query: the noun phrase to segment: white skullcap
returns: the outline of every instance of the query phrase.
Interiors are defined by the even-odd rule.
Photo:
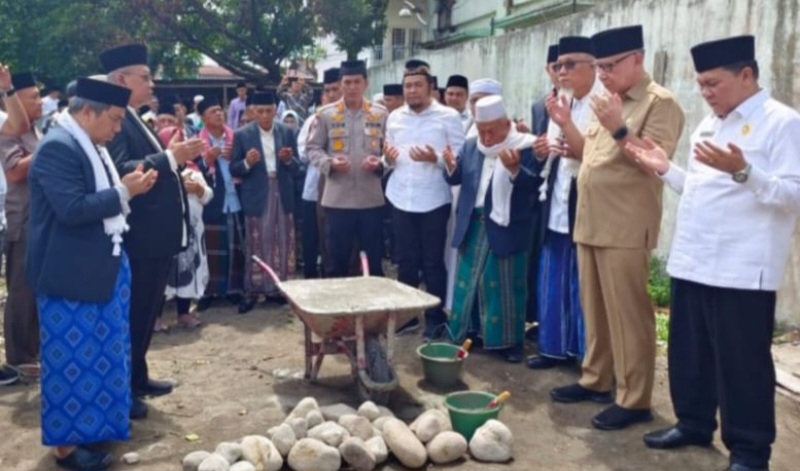
[[[204,100],[204,97],[205,96],[197,94],[199,95],[195,95],[193,99],[194,103],[199,103],[199,102]]]
[[[476,104],[475,122],[489,122],[499,120],[507,117],[505,107],[502,96],[496,95],[480,98]]]
[[[484,78],[486,79],[480,79],[473,81],[470,85],[470,94],[483,93],[493,95],[498,95],[502,94],[502,84],[494,79]]]

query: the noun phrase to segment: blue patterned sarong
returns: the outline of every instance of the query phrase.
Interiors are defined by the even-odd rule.
[[[585,351],[584,322],[579,289],[576,247],[570,235],[548,230],[545,238],[540,257],[537,286],[538,290],[539,336],[538,348],[540,355],[558,359],[565,359],[570,356],[582,359]]]
[[[130,439],[129,418],[131,403],[131,355],[129,319],[131,274],[128,256],[123,252],[113,296],[108,302],[101,304],[83,302],[41,295],[36,296],[40,317],[41,349],[41,423],[43,444],[47,446],[67,446]]]
[[[527,295],[527,254],[523,252],[509,257],[497,257],[491,250],[486,236],[483,208],[477,208],[474,212],[464,241],[458,255],[456,282],[454,289],[452,313],[449,322],[451,340],[460,345],[468,335],[477,333],[483,341],[484,349],[503,349],[518,346],[523,344],[526,299]]]

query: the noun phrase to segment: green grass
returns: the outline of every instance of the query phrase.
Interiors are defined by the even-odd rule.
[[[657,342],[660,347],[666,347],[669,335],[669,315],[668,310],[670,299],[670,280],[665,268],[665,261],[661,258],[653,255],[650,259],[650,272],[647,290],[656,311],[656,326]]]

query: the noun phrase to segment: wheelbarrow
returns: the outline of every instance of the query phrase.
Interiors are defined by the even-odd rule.
[[[273,269],[257,256],[252,256],[252,260],[274,280],[278,288],[285,296],[293,311],[304,324],[305,346],[305,378],[313,383],[317,381],[318,375],[325,355],[345,354],[351,363],[351,374],[356,382],[359,399],[363,401],[369,400],[382,405],[387,404],[392,391],[397,387],[398,381],[393,365],[393,346],[396,327],[404,324],[421,314],[424,310],[439,304],[439,298],[389,278],[370,276],[366,256],[362,251],[360,255],[363,276],[358,277],[280,281]],[[385,336],[385,347],[380,341]]]

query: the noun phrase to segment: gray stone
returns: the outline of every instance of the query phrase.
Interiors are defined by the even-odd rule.
[[[355,471],[372,471],[376,465],[376,460],[374,456],[366,447],[364,441],[356,437],[351,437],[344,440],[339,449],[343,460],[349,464]]]
[[[376,436],[368,440],[367,440],[365,444],[367,449],[375,458],[376,464],[381,464],[385,462],[388,458],[388,454],[389,454],[387,446],[384,440],[381,436]]]
[[[374,402],[370,401],[366,401],[359,407],[357,412],[360,416],[364,417],[371,422],[378,418],[380,416],[381,412],[378,407]]]
[[[295,418],[291,419],[288,419],[284,422],[287,423],[292,427],[294,432],[297,439],[305,438],[307,434],[309,427],[307,420],[304,418]]]
[[[132,452],[131,452],[124,454],[122,457],[122,461],[127,464],[131,465],[132,464],[136,464],[140,462],[140,457],[138,453]]]
[[[419,468],[423,466],[427,460],[427,452],[423,444],[405,423],[397,419],[390,419],[383,425],[383,435],[388,448],[402,464],[410,468]]]
[[[270,437],[273,444],[280,454],[284,457],[288,456],[289,453],[294,445],[297,441],[293,428],[288,424],[285,423],[275,428],[274,432]]]
[[[309,438],[305,438],[298,441],[289,453],[288,462],[292,469],[299,471],[338,471],[341,466],[341,457],[338,449],[327,445],[321,441]]]
[[[311,410],[319,410],[319,406],[316,400],[312,397],[306,397],[299,402],[291,412],[287,418],[288,419],[301,418],[305,418]]]
[[[390,417],[380,417],[374,421],[373,425],[377,430],[382,432],[384,424],[390,419],[393,419]]]
[[[325,419],[322,414],[319,410],[312,410],[306,417],[307,424],[309,429],[317,426],[325,422]]]
[[[233,464],[237,462],[241,458],[242,454],[242,448],[241,444],[232,442],[222,442],[216,447],[215,453],[225,457],[229,464]]]
[[[229,471],[256,471],[256,470],[255,466],[251,463],[247,461],[241,461],[239,462],[234,464],[230,467]]]
[[[494,419],[490,419],[476,431],[469,444],[469,448],[470,452],[475,459],[486,462],[496,462],[500,463],[509,461],[513,456],[513,436],[510,430],[502,423]]]
[[[347,415],[357,415],[357,411],[348,405],[343,403],[333,404],[335,405],[324,406],[319,409],[323,416],[326,421],[332,421],[337,422],[342,416]]]
[[[345,428],[334,422],[326,422],[308,431],[307,438],[318,440],[332,447],[338,447],[349,434]]]
[[[389,409],[387,407],[383,406],[377,406],[379,411],[379,417],[385,417],[396,418],[395,414]]]
[[[416,419],[409,427],[423,443],[427,443],[440,433],[444,431],[453,430],[448,415],[439,410],[433,409],[425,412]]]
[[[373,437],[374,433],[372,423],[365,417],[358,415],[345,415],[339,419],[338,423],[346,429],[350,435],[365,441]]]
[[[183,471],[198,471],[199,466],[204,460],[210,456],[210,453],[206,451],[195,451],[188,454],[183,458],[182,463]]]
[[[447,464],[461,459],[468,450],[468,444],[465,438],[461,434],[451,431],[444,431],[436,436],[427,444],[426,448],[429,457],[431,461],[437,464]]]
[[[246,436],[242,441],[242,458],[254,465],[256,471],[277,471],[281,469],[283,465],[283,458],[270,440],[265,437],[256,435]]]
[[[199,466],[198,471],[229,471],[230,465],[226,458],[221,455],[214,453],[205,459]]]

